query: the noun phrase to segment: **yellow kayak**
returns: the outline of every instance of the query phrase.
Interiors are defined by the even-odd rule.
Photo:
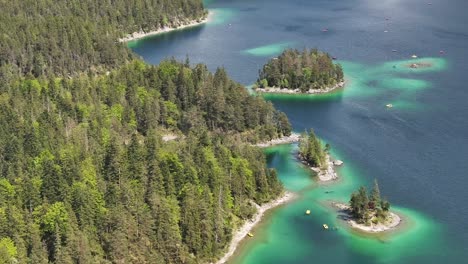
[[[250,237],[251,237],[255,236],[251,233],[246,234]]]

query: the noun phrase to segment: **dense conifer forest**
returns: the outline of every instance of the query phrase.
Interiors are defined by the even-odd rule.
[[[169,59],[158,66],[152,66],[136,61],[106,76],[66,78],[23,78],[1,87],[0,106],[0,237],[13,242],[17,253],[13,256],[22,263],[99,263],[146,262],[157,259],[162,263],[185,263],[211,259],[220,253],[231,237],[232,228],[242,219],[246,219],[255,212],[250,200],[261,204],[279,195],[283,189],[274,172],[266,168],[263,153],[247,143],[273,138],[290,133],[287,118],[262,99],[250,96],[243,87],[229,79],[222,68],[211,74],[203,64],[192,67]],[[163,142],[160,137],[168,131],[180,135],[177,140]]]
[[[286,115],[261,98],[249,95],[245,88],[230,79],[222,67],[212,74],[203,64],[195,65],[168,59],[153,67],[140,61],[117,39],[129,32],[195,19],[205,15],[201,1],[136,0],[90,1],[8,1],[0,0],[0,263],[202,263],[215,260],[225,249],[232,236],[232,230],[255,213],[254,203],[261,204],[277,197],[283,190],[274,170],[267,169],[263,152],[251,144],[290,134],[291,127]],[[166,134],[176,135],[167,139]]]
[[[0,0],[0,68],[2,72],[17,74],[31,74],[35,76],[46,74],[73,75],[79,72],[86,71],[99,73],[127,62],[134,57],[126,47],[124,43],[117,43],[118,39],[126,34],[142,30],[147,31],[167,26],[172,26],[204,17],[206,13],[201,0],[104,0],[100,1],[88,0],[69,0],[65,1],[49,0],[20,0],[16,1]]]
[[[316,49],[305,49],[301,51],[294,49],[287,49],[276,58],[271,59],[263,68],[260,72],[257,82],[257,86],[261,88],[271,87],[293,89],[298,89],[302,92],[317,89],[328,88],[342,81],[344,77],[341,65],[333,63],[332,58],[328,53],[321,52]]]

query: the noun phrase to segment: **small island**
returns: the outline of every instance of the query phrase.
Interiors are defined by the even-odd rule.
[[[276,58],[271,59],[260,71],[259,76],[254,88],[257,92],[266,93],[310,94],[323,93],[327,93],[344,86],[344,75],[341,65],[333,63],[333,58],[327,53],[322,52],[315,49],[304,49],[302,52],[296,49],[288,49]]]
[[[390,211],[390,203],[386,200],[381,198],[380,191],[377,180],[375,180],[372,191],[368,194],[367,189],[363,186],[360,187],[358,191],[354,192],[351,196],[349,205],[338,203],[332,203],[336,208],[340,209],[342,219],[346,220],[351,227],[365,232],[376,233],[387,231],[393,229],[401,223],[401,218],[396,214]]]
[[[312,129],[307,133],[302,134],[299,142],[299,146],[298,159],[312,170],[317,173],[319,180],[323,182],[330,181],[338,179],[337,174],[334,169],[334,166],[339,166],[343,164],[341,160],[332,161],[329,154],[330,146],[329,144],[326,144],[324,149],[316,136]]]
[[[431,68],[433,66],[432,63],[428,62],[420,61],[422,62],[416,62],[405,65],[406,67],[414,69],[425,68]]]

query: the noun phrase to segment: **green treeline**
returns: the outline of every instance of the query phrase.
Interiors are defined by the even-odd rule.
[[[278,196],[283,191],[274,171],[266,168],[265,158],[261,150],[246,143],[269,139],[290,133],[290,125],[285,116],[259,97],[251,97],[245,88],[229,79],[222,68],[211,74],[204,65],[191,66],[168,59],[155,67],[137,61],[126,65],[108,75],[90,77],[83,75],[72,78],[42,78],[24,77],[0,87],[0,262],[7,263],[13,259],[20,263],[195,263],[214,260],[225,248],[231,238],[233,228],[256,212],[250,201],[262,204]],[[165,142],[160,138],[167,131],[181,135],[176,140]]]
[[[114,0],[110,1],[78,0],[57,1],[47,0],[20,0],[16,1],[0,0],[0,75],[11,74],[31,74],[38,76],[45,74],[58,74],[62,76],[73,75],[79,72],[87,71],[100,73],[120,65],[130,60],[133,56],[123,43],[117,43],[118,39],[126,34],[142,30],[147,31],[158,29],[165,26],[174,26],[189,21],[203,18],[206,14],[201,0]]]
[[[254,203],[261,204],[276,198],[283,190],[275,171],[267,168],[263,152],[250,144],[291,134],[291,126],[286,116],[260,97],[250,96],[244,87],[230,79],[223,68],[212,73],[202,64],[191,66],[188,60],[184,63],[166,59],[157,66],[150,66],[138,60],[124,44],[118,43],[119,38],[129,33],[142,30],[147,31],[203,18],[206,14],[201,0],[122,0],[102,1],[80,0],[57,1],[49,0],[30,0],[14,1],[0,0],[0,263],[205,263],[215,260],[225,249],[231,239],[233,229],[255,213]],[[166,134],[178,135],[175,140],[163,140]]]
[[[325,149],[323,149],[319,140],[315,134],[315,132],[311,129],[308,133],[304,133],[301,135],[301,139],[299,143],[299,157],[308,164],[313,167],[327,167],[326,161],[326,157],[328,150],[329,152],[330,145],[326,143]]]
[[[351,196],[350,201],[350,205],[353,215],[358,223],[362,223],[368,225],[371,223],[377,224],[378,223],[382,223],[386,221],[390,207],[390,203],[386,200],[381,198],[380,191],[377,181],[375,179],[373,188],[370,194],[367,193],[367,189],[363,186],[360,187],[358,191],[354,192]]]
[[[344,76],[341,65],[333,63],[332,59],[328,53],[321,52],[316,49],[304,49],[302,52],[295,49],[288,49],[276,58],[271,59],[267,64],[265,64],[259,73],[259,77],[257,81],[257,86],[261,88],[270,87],[275,87],[293,89],[299,89],[302,93],[306,92],[310,89],[318,89],[327,88],[343,81]]]

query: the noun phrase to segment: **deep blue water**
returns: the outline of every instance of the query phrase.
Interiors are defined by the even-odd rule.
[[[443,71],[414,75],[409,73],[402,77],[427,81],[428,85],[426,89],[405,96],[405,101],[416,106],[390,112],[382,106],[391,93],[381,92],[374,96],[346,96],[346,90],[341,97],[322,100],[273,100],[275,106],[287,113],[296,131],[312,128],[345,158],[357,168],[363,181],[370,182],[376,177],[386,196],[394,203],[419,212],[433,219],[443,227],[443,235],[456,257],[445,256],[433,259],[434,263],[468,260],[468,86],[466,81],[468,73],[468,1],[458,0],[316,0],[224,1],[212,1],[208,6],[216,13],[213,23],[191,29],[148,38],[133,45],[133,49],[147,61],[156,64],[164,58],[175,56],[179,60],[189,56],[192,63],[204,62],[213,70],[220,66],[225,67],[233,79],[247,86],[255,81],[259,68],[276,53],[259,56],[244,51],[267,45],[273,47],[315,47],[331,53],[341,61],[358,64],[368,69],[389,61],[407,60],[413,53],[423,57],[442,57],[448,65]],[[377,83],[368,83],[362,89],[382,91]],[[408,263],[420,262],[417,256]],[[357,262],[356,258],[348,260],[351,264]],[[439,55],[440,50],[446,51],[443,56]],[[353,73],[357,79],[360,71]],[[322,32],[325,27],[329,32]]]

